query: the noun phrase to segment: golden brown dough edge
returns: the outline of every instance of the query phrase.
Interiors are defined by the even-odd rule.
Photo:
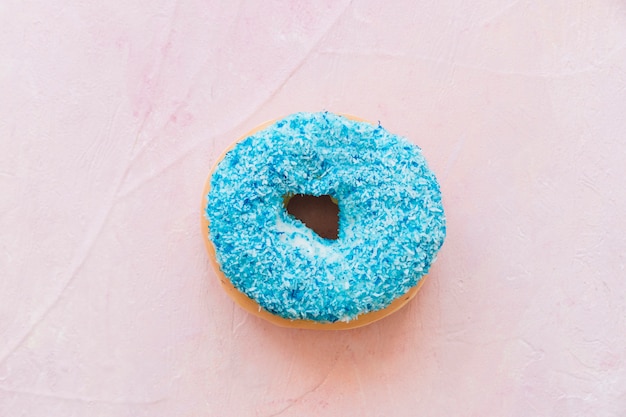
[[[241,137],[225,150],[215,162],[206,181],[203,193],[201,211],[201,230],[209,258],[222,286],[226,292],[237,304],[250,313],[282,327],[327,330],[343,330],[361,327],[379,320],[397,311],[410,301],[416,294],[425,281],[426,276],[422,277],[418,283],[402,296],[397,298],[387,307],[383,309],[363,314],[348,322],[323,323],[310,320],[290,320],[273,314],[263,309],[259,304],[237,289],[225,275],[217,262],[215,248],[209,237],[209,222],[205,215],[205,211],[208,202],[207,198],[210,188],[210,181],[213,173],[219,163],[224,157],[238,142],[255,133],[273,124],[278,118],[261,124]],[[355,121],[370,122],[354,116],[345,114],[339,114]]]

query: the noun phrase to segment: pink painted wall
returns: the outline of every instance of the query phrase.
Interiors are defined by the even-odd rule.
[[[1,1],[0,11],[0,416],[519,416],[626,416],[626,47],[626,4],[622,1],[318,1],[314,2],[120,1]],[[262,121],[296,111],[323,109],[354,114],[375,121],[420,145],[441,181],[449,224],[449,237],[423,290],[406,309],[380,322],[355,331],[325,333],[277,328],[242,312],[221,290],[208,263],[199,229],[200,194],[210,166],[230,142]]]

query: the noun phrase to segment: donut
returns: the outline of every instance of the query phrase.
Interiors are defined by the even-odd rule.
[[[446,233],[446,224],[439,183],[428,166],[420,148],[402,137],[390,133],[380,125],[352,117],[325,112],[297,113],[261,125],[234,143],[216,162],[205,185],[202,204],[202,232],[211,262],[226,292],[247,311],[281,326],[318,329],[345,329],[359,327],[383,318],[405,305],[417,292],[443,244]],[[322,233],[310,224],[324,216],[330,217]],[[308,205],[318,212],[304,219]],[[329,216],[328,205],[336,207]]]

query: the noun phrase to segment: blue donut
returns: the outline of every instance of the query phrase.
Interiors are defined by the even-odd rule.
[[[210,225],[208,232],[220,269],[235,287],[269,313],[290,320],[309,320],[321,323],[349,322],[360,315],[384,309],[415,286],[428,271],[445,239],[446,224],[439,185],[434,174],[428,167],[420,148],[378,126],[326,112],[314,113],[297,113],[284,118],[236,143],[217,165],[211,177],[205,213]],[[339,209],[339,232],[336,240],[321,237],[285,210],[285,199],[297,194],[317,196],[329,195],[337,202]]]

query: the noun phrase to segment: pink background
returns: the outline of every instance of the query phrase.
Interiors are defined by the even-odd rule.
[[[88,1],[2,0],[0,12],[0,416],[626,416],[626,66],[626,3],[622,1],[318,1],[314,2]],[[293,112],[324,110],[354,114],[375,121],[420,145],[441,182],[449,225],[448,238],[425,286],[408,308],[366,328],[342,332],[318,332],[278,328],[244,313],[224,294],[209,267],[199,228],[201,191],[211,165],[227,145],[260,122]]]

